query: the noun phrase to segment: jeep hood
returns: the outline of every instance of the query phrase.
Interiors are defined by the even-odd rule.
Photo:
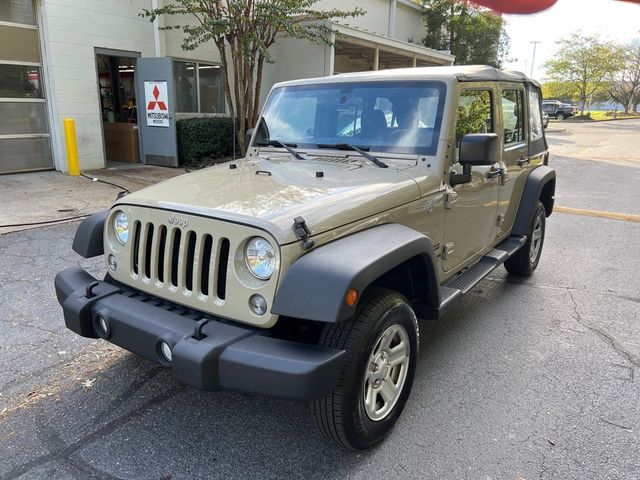
[[[295,217],[303,216],[313,236],[420,198],[418,183],[406,172],[407,165],[383,169],[357,162],[353,164],[339,157],[327,161],[311,160],[244,159],[235,162],[236,168],[230,168],[229,162],[180,176],[146,188],[122,198],[118,203],[143,206],[200,215],[252,225],[270,232],[281,245],[297,241],[292,227]],[[427,176],[420,179],[420,187],[438,188],[438,179],[426,171]]]

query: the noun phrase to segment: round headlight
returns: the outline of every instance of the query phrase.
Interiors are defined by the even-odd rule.
[[[123,245],[127,245],[129,228],[128,221],[128,217],[124,212],[120,211],[115,214],[113,218],[113,227],[116,239]]]
[[[263,280],[268,280],[272,275],[276,267],[276,254],[271,244],[266,239],[259,237],[252,237],[247,243],[245,249],[245,262],[250,272],[257,278]]]

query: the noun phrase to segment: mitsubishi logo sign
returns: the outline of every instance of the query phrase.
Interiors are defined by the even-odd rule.
[[[153,96],[155,99],[154,101],[150,101],[148,105],[147,110],[155,110],[156,106],[161,110],[167,110],[167,107],[165,102],[159,100],[160,92],[160,91],[157,85],[155,85],[152,92]]]
[[[156,127],[169,127],[168,97],[167,82],[148,82],[144,82],[147,126]]]

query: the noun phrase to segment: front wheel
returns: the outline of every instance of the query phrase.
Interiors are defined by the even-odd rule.
[[[540,201],[538,201],[532,222],[527,236],[527,240],[524,246],[505,262],[505,267],[510,274],[521,276],[527,276],[531,275],[538,265],[541,255],[544,242],[546,227],[546,214],[544,206]]]
[[[338,384],[332,393],[313,402],[314,415],[319,429],[328,437],[344,447],[356,449],[365,449],[382,441],[391,430],[399,417],[409,396],[413,382],[418,352],[419,334],[417,318],[404,296],[389,290],[375,288],[365,294],[353,318],[346,322],[328,325],[323,329],[319,345],[346,350],[347,354]]]

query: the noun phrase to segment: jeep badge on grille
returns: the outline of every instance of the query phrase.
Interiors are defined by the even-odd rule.
[[[186,227],[188,224],[188,219],[183,217],[179,217],[174,214],[173,214],[169,217],[168,222],[170,224],[175,225],[179,227]]]

